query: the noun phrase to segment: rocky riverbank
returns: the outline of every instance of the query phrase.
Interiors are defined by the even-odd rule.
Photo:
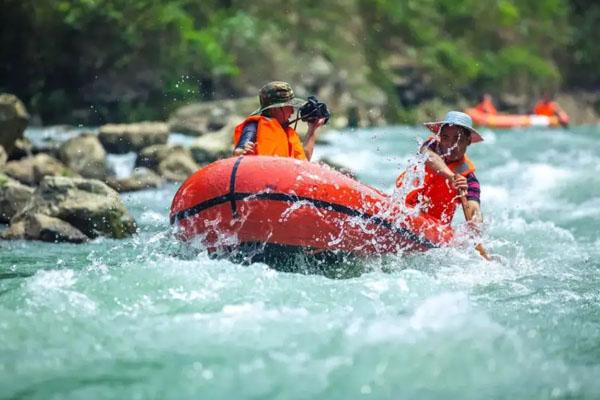
[[[0,137],[2,141],[0,148],[0,223],[9,225],[0,233],[2,239],[21,239],[79,243],[101,236],[112,238],[122,238],[135,234],[136,224],[117,193],[160,187],[166,182],[181,182],[203,165],[226,155],[231,152],[230,133],[233,125],[241,119],[228,114],[217,115],[213,112],[196,143],[189,147],[168,143],[172,130],[168,122],[144,122],[132,124],[112,124],[99,127],[96,131],[79,131],[67,126],[57,128],[57,132],[68,133],[70,137],[65,140],[56,139],[59,135],[49,137],[42,141],[32,141],[24,134],[29,118],[24,106],[14,95],[0,95]],[[129,154],[135,157],[134,168],[130,176],[118,176],[107,161],[111,155]]]

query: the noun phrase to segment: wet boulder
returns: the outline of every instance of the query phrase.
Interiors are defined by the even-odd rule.
[[[23,103],[15,96],[11,94],[2,93],[0,96],[0,146],[4,147],[5,150],[9,156],[13,150],[16,139],[22,139],[24,131],[29,121],[29,116]]]
[[[207,134],[197,139],[190,148],[193,157],[196,162],[201,165],[209,163],[220,159],[229,157],[232,155],[233,143],[232,144],[234,128],[243,121],[243,118],[238,116],[232,116],[226,125],[217,132]]]
[[[3,230],[0,234],[0,239],[9,240],[18,240],[25,239],[25,220],[22,220],[11,224],[8,229]]]
[[[41,214],[33,214],[27,216],[24,221],[24,238],[30,240],[38,240],[48,242],[60,242],[83,243],[90,239],[80,231],[68,223],[60,219]]]
[[[329,61],[323,56],[319,54],[314,55],[310,54],[306,60],[301,60],[306,63],[304,64],[306,73],[301,75],[301,85],[311,93],[315,93],[318,91],[323,91],[323,88],[335,81],[340,71]],[[324,93],[318,93],[320,97],[325,98]]]
[[[199,167],[191,156],[184,156],[177,154],[172,154],[158,164],[158,173],[164,178],[170,181],[178,182],[182,182],[199,169]]]
[[[3,146],[0,146],[0,171],[2,168],[6,163],[8,159],[8,156]]]
[[[207,132],[207,118],[204,116],[189,116],[184,119],[182,118],[169,120],[169,129],[173,132],[181,133],[185,135],[194,136],[201,136]]]
[[[106,182],[110,187],[119,192],[129,192],[142,190],[152,188],[156,188],[162,185],[164,181],[160,176],[148,168],[141,167],[139,168],[135,168],[131,176],[125,178],[119,179],[111,177]]]
[[[117,192],[100,181],[91,179],[59,177],[45,177],[35,191],[31,200],[11,221],[11,225],[24,220],[27,216],[35,214],[43,214],[50,217],[58,218],[70,224],[90,238],[105,236],[112,238],[124,238],[132,235],[136,230],[135,220],[129,214]]]
[[[148,168],[156,172],[165,179],[172,181],[180,182],[184,180],[199,168],[193,158],[190,150],[181,146],[161,145],[156,145],[143,149],[138,156],[136,160],[135,166]]]
[[[59,161],[46,154],[41,153],[32,157],[28,157],[14,161],[9,161],[4,168],[4,173],[9,176],[27,185],[34,186],[38,184],[45,176],[78,176],[72,170]]]
[[[17,139],[14,143],[13,149],[9,156],[8,160],[18,160],[22,159],[26,157],[30,157],[35,154],[35,150],[33,144],[28,138],[24,137],[24,138]],[[50,151],[50,155],[53,156],[51,153]]]
[[[168,122],[171,131],[181,133],[192,136],[200,136],[220,130],[226,125],[233,115],[248,115],[258,107],[256,96],[233,100],[222,100],[190,104],[176,110],[170,117]]]
[[[175,145],[165,145],[154,145],[145,148],[139,152],[135,162],[135,167],[142,167],[157,171],[159,164],[169,156],[174,155],[185,157],[191,157],[191,152],[183,146]]]
[[[0,223],[8,223],[13,216],[23,209],[32,196],[34,191],[34,189],[19,182],[5,175],[0,174]]]
[[[12,224],[9,228],[0,234],[0,238],[7,240],[36,240],[48,242],[61,242],[82,243],[88,241],[88,237],[68,223],[57,218],[51,217],[41,214],[32,214],[25,217],[21,220]]]
[[[74,171],[83,177],[102,180],[106,179],[108,172],[108,167],[106,157],[106,152],[96,135],[91,134],[85,134],[70,139],[61,145],[58,151],[58,155],[60,160]]]
[[[596,125],[600,124],[600,94],[596,91],[590,91],[579,90],[568,93],[559,93],[555,99],[557,102],[570,118],[570,123],[573,125],[581,125],[583,124]]]
[[[123,154],[133,151],[137,152],[148,146],[159,144],[166,144],[169,136],[169,129],[167,124],[160,122],[141,122],[143,123],[125,124],[109,124],[101,127],[98,137],[100,141],[108,153]]]

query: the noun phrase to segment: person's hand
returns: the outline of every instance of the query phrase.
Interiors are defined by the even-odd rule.
[[[459,174],[454,174],[452,178],[452,183],[453,185],[457,190],[461,196],[466,194],[468,187],[467,178]]]
[[[242,148],[238,148],[234,149],[233,154],[235,156],[248,155],[252,155],[256,154],[256,152],[255,143],[251,142],[247,142]]]
[[[256,153],[256,146],[254,142],[248,142],[244,145],[242,154],[245,155],[251,155]]]
[[[326,119],[325,118],[321,118],[319,119],[308,123],[308,126],[309,132],[313,132],[317,130],[317,129],[325,124]]]

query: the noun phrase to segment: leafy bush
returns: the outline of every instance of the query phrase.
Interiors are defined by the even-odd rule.
[[[600,84],[600,74],[596,65],[600,57],[599,30],[600,6],[590,0],[335,0],[326,2],[311,0],[256,0],[251,2],[239,0],[4,0],[0,5],[0,90],[15,93],[25,100],[32,112],[41,115],[45,122],[64,122],[78,114],[84,123],[155,118],[163,118],[179,104],[194,100],[250,95],[263,83],[272,79],[303,80],[307,61],[317,54],[332,63],[338,71],[344,70],[351,89],[361,92],[361,85],[376,85],[388,95],[389,116],[396,119],[406,114],[394,83],[407,74],[420,81],[423,93],[416,101],[435,95],[447,99],[474,95],[483,91],[530,94],[562,84]],[[388,60],[400,56],[406,64],[400,69]]]

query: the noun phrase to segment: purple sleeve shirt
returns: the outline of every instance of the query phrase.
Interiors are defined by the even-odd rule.
[[[466,176],[467,180],[468,187],[467,192],[467,200],[471,201],[475,201],[480,203],[480,183],[473,172]]]

